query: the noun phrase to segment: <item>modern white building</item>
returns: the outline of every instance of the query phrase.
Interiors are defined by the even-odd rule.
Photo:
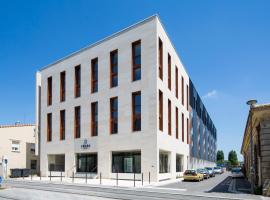
[[[35,154],[35,126],[30,124],[16,124],[14,125],[0,125],[0,176],[10,176],[10,169],[20,168],[24,168],[31,169],[33,173],[39,172],[39,162],[38,158]]]
[[[178,56],[157,15],[155,15],[116,33],[51,64],[37,72],[37,129],[39,133],[39,149],[42,175],[47,176],[50,170],[54,173],[64,171],[66,176],[72,176],[73,172],[77,175],[88,173],[99,175],[101,172],[103,178],[115,178],[117,172],[120,179],[131,179],[136,173],[136,178],[140,180],[142,172],[147,181],[150,172],[151,181],[158,181],[166,179],[174,179],[189,167],[190,143],[189,131],[190,127],[189,114],[189,77]]]

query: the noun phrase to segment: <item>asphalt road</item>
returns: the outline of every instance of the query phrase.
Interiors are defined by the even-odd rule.
[[[160,188],[165,189],[178,189],[184,191],[184,193],[189,193],[198,195],[219,196],[217,197],[248,199],[261,199],[261,197],[256,195],[251,195],[250,192],[250,184],[243,178],[232,178],[230,171],[220,175],[216,175],[215,177],[205,180],[201,182],[189,182],[183,181],[166,185],[160,186]]]
[[[165,199],[170,200],[203,199],[238,199],[260,199],[260,197],[255,195],[226,192],[222,190],[232,191],[236,189],[236,184],[229,183],[228,178],[228,173],[202,182],[182,182],[159,187],[131,188],[110,187],[79,184],[65,184],[46,182],[14,180],[10,180],[6,182],[7,189],[3,190],[0,190],[0,199],[25,200],[46,199],[54,199],[67,200],[71,199],[96,200],[121,199],[122,200],[163,200]]]

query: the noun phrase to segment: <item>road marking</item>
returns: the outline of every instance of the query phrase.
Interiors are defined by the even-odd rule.
[[[147,188],[155,189],[159,190],[157,189],[166,190],[179,191],[187,191],[187,189],[179,188],[171,188],[161,187],[155,188],[157,187],[148,186]]]
[[[232,193],[236,193],[237,192],[236,189],[236,180],[232,178],[229,186],[228,191]]]

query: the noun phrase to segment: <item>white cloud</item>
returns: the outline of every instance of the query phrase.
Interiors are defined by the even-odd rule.
[[[202,98],[205,99],[216,98],[217,96],[217,92],[214,88],[214,90],[210,91],[203,96]]]

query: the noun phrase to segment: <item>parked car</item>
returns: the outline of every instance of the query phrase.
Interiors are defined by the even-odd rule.
[[[196,181],[200,181],[204,180],[204,177],[202,173],[198,170],[186,170],[184,173],[184,181],[191,180]]]
[[[209,171],[205,169],[198,169],[200,172],[201,173],[203,174],[204,179],[209,179],[210,177]]]
[[[207,167],[204,169],[208,170],[210,177],[215,177],[214,169],[211,167]]]
[[[222,174],[222,170],[221,167],[214,167],[214,173],[217,174]]]
[[[232,168],[231,172],[232,176],[232,178],[243,178],[244,176],[242,172],[242,169],[239,167],[235,167],[237,168]]]

